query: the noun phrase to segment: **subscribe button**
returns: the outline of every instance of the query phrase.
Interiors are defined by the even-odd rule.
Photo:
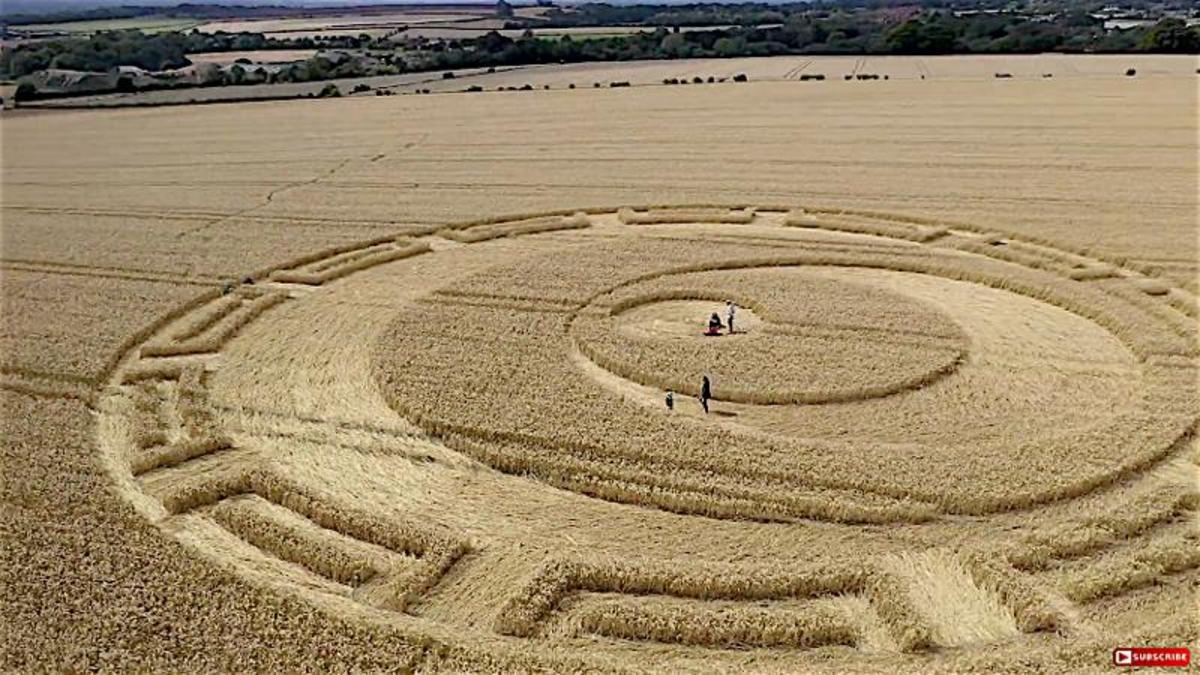
[[[1113,664],[1117,666],[1137,667],[1146,666],[1183,667],[1190,665],[1191,654],[1189,649],[1184,647],[1170,647],[1166,648],[1154,647],[1121,647],[1113,650]]]

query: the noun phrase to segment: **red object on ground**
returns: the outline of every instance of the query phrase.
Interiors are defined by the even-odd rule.
[[[1190,664],[1191,658],[1190,650],[1185,647],[1121,647],[1113,650],[1113,665],[1132,667],[1149,666],[1186,667]]]

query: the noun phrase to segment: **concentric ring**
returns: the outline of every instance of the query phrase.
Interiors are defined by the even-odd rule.
[[[794,667],[808,650],[836,650],[849,660],[875,653],[994,643],[1078,621],[1060,592],[1081,603],[1113,590],[1086,585],[1092,555],[1107,555],[1114,530],[1162,538],[1153,551],[1180,549],[1174,518],[1196,500],[1176,464],[1196,426],[1195,328],[1177,294],[1147,296],[1134,274],[1076,254],[959,228],[876,215],[889,238],[869,236],[773,209],[728,211],[705,207],[498,219],[416,239],[378,240],[292,262],[269,281],[184,308],[123,360],[101,405],[100,441],[118,488],[143,514],[207,560],[356,620],[394,622],[453,644],[470,633],[489,649],[510,649],[514,639],[547,641],[583,654],[618,654],[674,664],[662,643],[685,640],[684,650],[728,647],[734,634],[780,667]],[[677,346],[653,353],[675,328],[625,330],[670,303],[718,302],[728,296],[741,301],[761,324],[725,343],[736,350],[759,330],[771,337],[763,354],[739,352],[732,380],[765,381],[773,355],[816,363],[832,332],[850,343],[812,381],[818,396],[719,397],[709,418],[686,398],[668,414],[657,377],[691,371],[671,365]],[[949,580],[954,607],[989,618],[982,639],[931,607],[929,579]],[[955,366],[894,372],[936,352]],[[685,622],[668,635],[645,627],[669,619]],[[618,364],[593,354],[627,357],[643,348],[648,354]],[[853,371],[855,387],[829,386]],[[772,335],[770,323],[800,326]]]

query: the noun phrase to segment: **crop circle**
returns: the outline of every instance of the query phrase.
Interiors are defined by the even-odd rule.
[[[934,226],[876,214],[878,233],[846,232],[782,210],[697,207],[562,213],[482,222],[421,236],[368,242],[283,264],[266,281],[183,308],[122,360],[104,400],[98,429],[115,484],[146,517],[202,556],[252,579],[362,621],[397,622],[451,641],[468,632],[499,654],[516,640],[542,642],[589,657],[649,658],[666,669],[698,648],[717,660],[748,646],[780,668],[813,663],[832,652],[868,665],[873,654],[1010,642],[1021,632],[1051,635],[1078,619],[1056,588],[1081,603],[1110,592],[1085,573],[1113,533],[1165,527],[1171,566],[1189,559],[1172,520],[1196,501],[1176,465],[1196,429],[1195,338],[1159,295],[1143,292],[1136,277],[1073,278],[1076,269],[1108,270],[1080,255],[1039,247],[1061,263],[1023,264],[1016,247],[995,250],[993,233]],[[723,313],[726,299],[740,305],[734,335],[702,336],[707,314]],[[694,398],[700,374],[710,374],[715,396],[707,413]],[[1121,510],[1132,500],[1146,508],[1135,520]]]

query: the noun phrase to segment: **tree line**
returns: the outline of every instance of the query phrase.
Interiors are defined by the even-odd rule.
[[[135,66],[152,72],[190,65],[189,53],[277,49],[317,49],[350,51],[353,57],[317,55],[305,61],[248,74],[246,67],[226,74],[227,84],[305,81],[430,70],[532,64],[707,57],[842,54],[858,55],[1074,52],[1151,53],[1200,53],[1200,30],[1174,18],[1124,30],[1106,30],[1102,22],[1079,9],[1038,17],[995,11],[957,12],[941,9],[894,8],[825,9],[820,5],[787,13],[789,6],[739,5],[669,7],[581,5],[574,20],[600,20],[654,23],[669,17],[691,21],[699,11],[715,22],[714,27],[688,30],[661,25],[628,35],[542,37],[529,30],[515,39],[494,31],[477,38],[456,40],[409,38],[401,32],[384,37],[356,36],[286,39],[270,38],[254,33],[163,32],[149,35],[135,30],[101,32],[88,37],[67,37],[22,45],[0,52],[0,69],[12,80],[49,68],[106,73],[119,66]],[[560,21],[560,10],[551,10],[550,22]]]
[[[337,36],[282,39],[270,38],[258,33],[211,33],[170,31],[148,34],[137,30],[100,31],[90,36],[65,37],[36,42],[0,51],[0,69],[12,79],[50,68],[94,72],[106,72],[118,66],[133,66],[151,71],[180,68],[191,64],[187,54],[211,52],[250,51],[277,49],[333,49],[354,50],[372,47],[395,50],[395,44],[365,36]]]

